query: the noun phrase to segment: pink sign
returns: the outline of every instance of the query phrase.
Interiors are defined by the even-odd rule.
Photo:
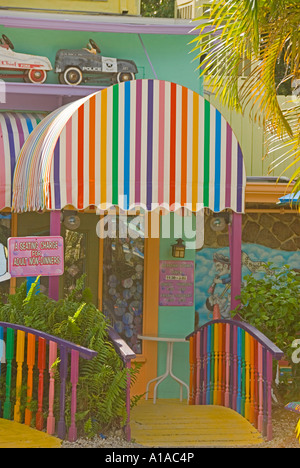
[[[8,264],[9,272],[13,278],[14,277],[54,276],[59,276],[63,274],[64,270],[64,257],[63,238],[60,236],[36,236],[34,237],[14,237],[8,239]]]
[[[159,304],[163,306],[193,306],[194,302],[194,261],[174,260],[167,260],[165,261],[160,261],[160,293]]]

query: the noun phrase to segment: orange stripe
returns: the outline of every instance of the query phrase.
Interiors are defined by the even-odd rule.
[[[181,201],[181,205],[184,206],[186,202],[186,194],[187,172],[187,88],[182,87],[182,124],[181,147]]]
[[[196,205],[198,197],[197,191],[198,181],[198,143],[199,137],[198,132],[199,110],[199,96],[195,93],[193,93],[193,132],[192,163],[192,211],[196,210]]]
[[[107,150],[107,89],[104,89],[101,93],[101,163],[100,167],[101,173],[101,182],[100,203],[106,203],[106,160],[107,154],[106,156]]]
[[[84,142],[84,137],[83,133],[84,129],[84,105],[81,105],[78,109],[78,209],[83,209],[83,193],[84,183],[83,170]]]
[[[175,188],[176,180],[175,182],[176,172],[176,83],[171,83],[171,107],[170,138],[170,202],[170,208],[175,202]]]
[[[89,101],[89,205],[95,205],[95,94]]]

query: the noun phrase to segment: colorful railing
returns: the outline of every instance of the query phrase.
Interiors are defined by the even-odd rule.
[[[0,417],[31,425],[32,417],[31,404],[34,385],[34,369],[38,374],[37,390],[38,398],[38,407],[35,416],[35,427],[39,430],[45,429],[49,435],[55,435],[64,440],[67,432],[65,418],[66,398],[70,397],[71,405],[70,426],[68,432],[68,441],[74,441],[78,438],[75,419],[77,402],[77,386],[79,374],[79,358],[90,359],[97,355],[97,352],[33,329],[0,321],[0,376],[4,365],[6,366],[5,373],[5,401],[0,403]],[[59,397],[59,419],[56,423],[53,410],[54,406],[55,374],[53,364],[59,359],[58,367],[59,371],[60,392]],[[27,388],[27,400],[24,421],[21,421],[21,391],[24,384]],[[12,387],[12,367],[16,366],[16,374],[15,393]],[[71,395],[67,395],[66,388],[69,368],[70,370]],[[47,408],[43,407],[45,399],[48,400]],[[47,419],[43,416],[47,412]]]
[[[121,338],[113,328],[109,328],[109,336],[113,344],[116,351],[121,358],[125,366],[128,371],[131,367],[131,360],[137,356],[135,354],[122,338]],[[127,374],[126,399],[126,405],[127,419],[125,427],[125,434],[127,440],[131,440],[130,417],[130,392],[131,380],[129,370]]]
[[[273,363],[273,359],[277,360],[283,358],[283,352],[261,333],[250,325],[238,320],[220,320],[210,321],[186,337],[190,344],[190,387],[189,404],[204,405],[220,405],[231,408],[238,412],[253,424],[268,440],[272,440],[272,396],[271,392]]]

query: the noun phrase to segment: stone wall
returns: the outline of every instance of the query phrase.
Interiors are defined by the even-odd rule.
[[[296,213],[263,213],[258,212],[254,213],[247,213],[243,215],[242,228],[242,243],[253,243],[280,250],[293,251],[300,250],[300,215]],[[205,215],[205,229],[204,246],[211,247],[223,247],[228,246],[228,231],[227,226],[221,231],[213,231],[209,225],[213,215]]]

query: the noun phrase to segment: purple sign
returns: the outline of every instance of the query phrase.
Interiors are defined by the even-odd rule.
[[[14,237],[8,239],[8,269],[12,277],[24,277],[47,276],[59,276],[63,274],[64,270],[64,259],[63,238],[60,236],[36,236],[34,237]]]
[[[166,260],[164,261],[160,261],[160,293],[159,304],[162,306],[193,306],[194,302],[194,261],[174,260]]]

